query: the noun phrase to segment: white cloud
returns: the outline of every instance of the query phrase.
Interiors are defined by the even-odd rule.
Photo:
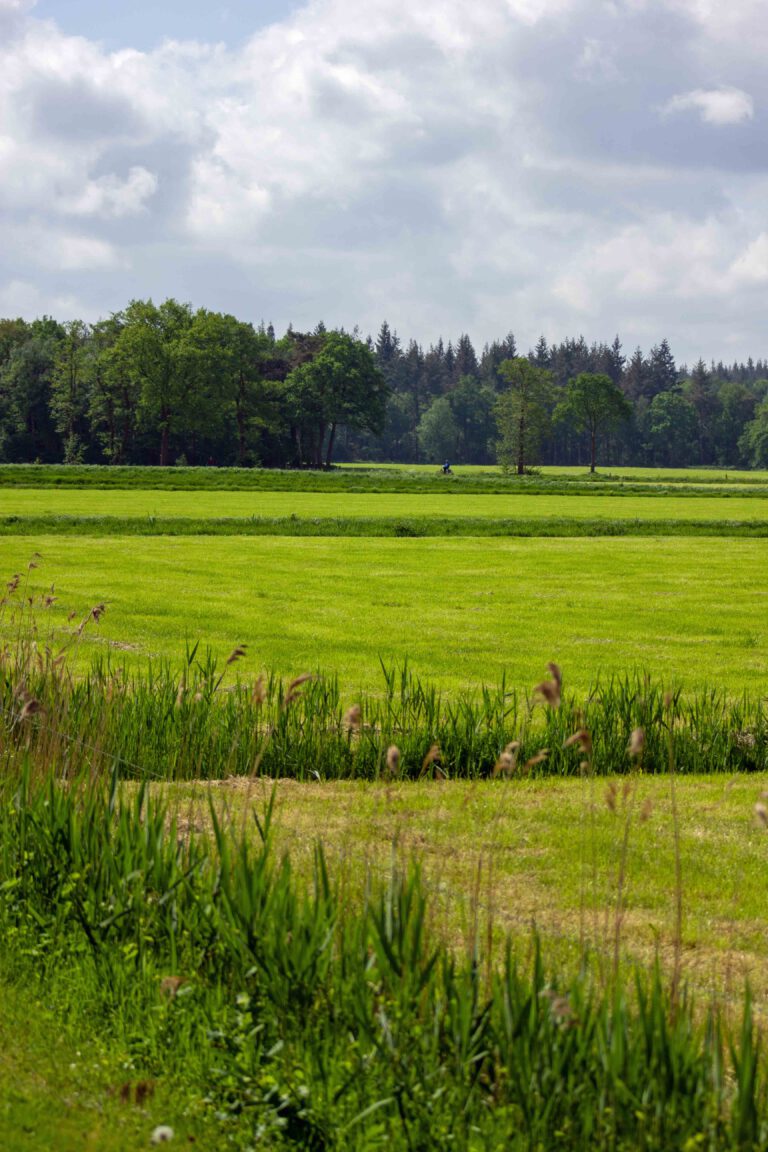
[[[104,241],[93,237],[64,233],[48,233],[30,237],[34,240],[34,246],[31,251],[32,258],[44,267],[63,272],[87,271],[115,266],[121,262],[112,246]]]
[[[688,111],[698,111],[703,122],[718,126],[736,124],[752,119],[754,115],[754,103],[752,97],[741,89],[729,87],[721,87],[713,89],[697,89],[673,96],[664,106],[663,112],[667,115]]]
[[[134,166],[129,170],[127,178],[123,180],[112,174],[89,180],[73,198],[62,200],[61,207],[63,211],[78,216],[98,216],[112,218],[131,216],[147,210],[147,202],[156,192],[158,185],[157,177],[142,166]]]
[[[152,52],[110,51],[26,12],[23,3],[0,0],[0,13],[13,35],[0,38],[0,280],[32,310],[38,301],[73,300],[93,316],[121,307],[130,296],[174,294],[202,305],[286,324],[340,323],[374,329],[384,317],[422,341],[468,329],[478,342],[514,328],[523,347],[543,330],[558,339],[587,325],[587,338],[669,336],[692,341],[688,357],[719,353],[715,343],[751,326],[753,355],[760,352],[763,319],[751,311],[756,286],[768,277],[762,142],[756,112],[768,94],[768,80],[754,63],[745,15],[766,22],[756,1],[674,0],[424,0],[316,0],[235,50],[170,40]],[[690,113],[712,126],[742,125],[740,132],[691,132]],[[744,89],[715,86],[721,76],[738,76]]]
[[[752,284],[765,284],[768,280],[768,232],[761,232],[734,261],[730,269],[731,281],[736,285],[741,283]]]

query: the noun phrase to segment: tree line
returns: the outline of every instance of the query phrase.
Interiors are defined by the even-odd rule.
[[[529,353],[520,355],[512,333],[477,352],[468,336],[424,348],[412,339],[405,346],[385,321],[374,339],[318,326],[312,333],[289,330],[278,339],[273,329],[168,299],[160,304],[138,300],[100,322],[0,319],[0,461],[326,467],[338,458],[376,461],[494,463],[522,471],[535,464],[632,464],[682,466],[768,467],[768,362],[677,365],[667,341],[625,357],[620,340],[589,344],[581,337],[550,345],[543,337]]]

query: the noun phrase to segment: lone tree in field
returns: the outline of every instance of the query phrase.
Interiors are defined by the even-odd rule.
[[[552,377],[549,370],[536,366],[522,356],[502,361],[497,372],[509,387],[497,400],[494,411],[498,433],[496,448],[498,462],[506,472],[514,467],[518,475],[524,475],[528,465],[535,461],[542,441],[550,427],[549,407],[551,392]]]
[[[597,436],[613,430],[632,415],[631,405],[611,377],[605,374],[582,373],[568,382],[565,399],[558,405],[555,414],[556,422],[565,424],[577,432],[587,431],[590,439],[590,472],[594,473],[596,469]]]

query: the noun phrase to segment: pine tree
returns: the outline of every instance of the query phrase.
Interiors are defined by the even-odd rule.
[[[678,375],[674,358],[666,338],[664,338],[659,345],[651,350],[649,361],[648,386],[649,390],[646,394],[651,398],[660,392],[672,390],[677,383]]]

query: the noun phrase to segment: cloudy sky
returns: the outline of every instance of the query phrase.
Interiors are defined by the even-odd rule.
[[[552,340],[579,333],[648,347],[667,335],[678,358],[768,356],[768,4],[763,0],[317,0],[230,0],[217,9],[204,0],[0,0],[0,314],[95,319],[138,297],[174,297],[250,319],[308,328],[318,321],[375,332],[382,319],[424,343],[468,331],[478,345],[512,329],[525,349],[543,332]]]

